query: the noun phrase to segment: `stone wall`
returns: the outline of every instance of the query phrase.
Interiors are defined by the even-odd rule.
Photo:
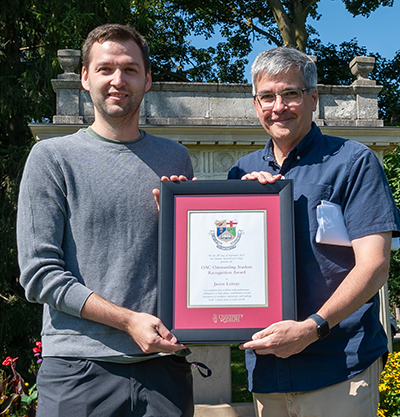
[[[251,84],[189,83],[153,83],[149,92],[145,94],[140,110],[140,126],[150,133],[170,138],[184,144],[189,149],[196,174],[200,179],[224,179],[229,168],[238,158],[264,146],[267,139],[266,133],[260,125],[253,106]],[[314,120],[324,133],[360,141],[370,147],[382,162],[385,153],[396,147],[400,141],[399,128],[383,128],[383,121],[378,119],[378,105],[377,96],[382,87],[376,85],[375,81],[368,78],[368,74],[373,70],[375,59],[371,57],[356,57],[350,62],[350,67],[356,79],[350,86],[317,85],[320,97]],[[61,66],[66,71],[51,82],[57,97],[57,109],[51,124],[32,124],[31,129],[37,139],[72,133],[80,128],[93,122],[94,112],[89,93],[82,88],[78,71],[80,63],[80,51],[72,50],[59,50],[58,54]]]
[[[259,126],[252,101],[252,84],[187,83],[163,82],[165,83],[154,83],[144,99],[140,110],[140,125],[145,126],[199,126]],[[376,85],[375,81],[367,78],[369,72],[373,70],[375,59],[371,57],[356,57],[350,64],[351,70],[357,78],[351,86],[318,85],[320,97],[317,110],[314,114],[314,119],[318,126],[357,126],[382,127],[384,122],[378,119],[378,111],[377,96],[382,87]],[[88,92],[82,89],[79,76],[75,71],[79,65],[80,51],[70,50],[61,50],[58,54],[60,63],[66,72],[51,82],[57,95],[57,113],[53,118],[53,123],[91,124],[94,119],[93,106]]]

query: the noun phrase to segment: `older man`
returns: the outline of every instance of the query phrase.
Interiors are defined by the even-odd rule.
[[[361,143],[324,135],[312,121],[318,98],[316,68],[314,62],[306,55],[292,48],[277,48],[261,53],[252,66],[254,104],[259,120],[270,138],[264,149],[241,158],[230,170],[228,178],[273,182],[283,177],[294,181],[297,296],[298,320],[278,322],[255,334],[253,340],[241,345],[246,351],[246,362],[249,378],[249,389],[253,392],[258,416],[335,417],[375,417],[379,400],[378,383],[387,344],[385,333],[379,321],[379,298],[377,292],[387,280],[390,256],[391,232],[400,230],[400,219],[381,165],[372,152]],[[340,205],[352,247],[316,242],[317,221],[316,210],[323,200]]]

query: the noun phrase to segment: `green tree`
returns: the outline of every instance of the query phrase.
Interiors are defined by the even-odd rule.
[[[374,74],[374,79],[376,79],[379,84],[383,85],[383,89],[378,97],[378,102],[380,114],[380,117],[385,120],[385,125],[400,126],[400,49],[396,54],[393,60],[387,60],[380,57],[377,59],[376,68]],[[400,204],[400,200],[396,201]]]
[[[392,190],[392,191],[397,207],[400,207],[400,147],[385,156],[384,163],[385,172]],[[392,252],[389,276],[388,285],[389,299],[393,305],[400,306],[400,250]]]
[[[109,21],[124,22],[130,11],[129,1],[113,0],[105,0],[94,2],[44,0],[37,2],[30,0],[2,0],[0,11],[0,318],[0,356],[19,356],[21,369],[26,368],[30,361],[34,339],[39,337],[41,314],[41,307],[25,302],[22,289],[18,282],[19,272],[17,263],[15,233],[18,186],[25,159],[32,144],[32,137],[27,124],[32,121],[40,122],[49,120],[55,112],[55,99],[50,80],[55,77],[60,70],[56,60],[57,49],[70,48],[80,48],[83,40],[90,29],[99,24]]]
[[[325,45],[318,39],[314,39],[310,41],[306,52],[317,57],[318,83],[329,85],[349,85],[353,82],[355,78],[352,74],[349,65],[352,59],[357,56],[366,56],[368,55],[366,47],[360,47],[356,39],[352,39],[349,41],[343,41],[340,45],[336,45],[329,43]]]
[[[319,0],[300,0],[296,1],[280,0],[193,0],[189,2],[185,0],[174,0],[173,3],[180,6],[184,12],[195,18],[197,26],[211,33],[216,25],[221,26],[221,35],[231,38],[232,32],[244,39],[251,37],[257,39],[264,38],[276,46],[293,46],[305,52],[307,46],[309,33],[313,30],[306,24],[309,16],[319,19],[317,8]],[[393,0],[342,0],[346,8],[353,16],[362,15],[367,17],[380,6],[393,6]]]
[[[243,82],[245,66],[247,62],[246,57],[251,50],[251,44],[250,39],[238,38],[232,33],[224,33],[225,41],[213,46],[195,48],[190,41],[190,36],[200,36],[207,40],[213,36],[214,32],[215,19],[204,14],[200,20],[196,14],[189,14],[179,3],[172,1],[150,0],[146,1],[132,1],[131,14],[126,21],[136,28],[139,32],[145,36],[148,42],[152,59],[152,73],[154,81],[237,82]]]
[[[400,126],[400,50],[392,61],[383,60],[378,62],[377,69],[377,82],[383,84],[383,90],[379,97],[379,108],[382,115],[385,119],[385,123],[388,125]],[[384,167],[397,207],[400,207],[400,146],[396,149],[384,157]],[[388,284],[389,299],[393,305],[400,306],[400,250],[392,252]]]

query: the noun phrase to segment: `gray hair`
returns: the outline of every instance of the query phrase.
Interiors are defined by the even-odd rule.
[[[283,72],[289,71],[292,66],[296,66],[300,69],[303,79],[306,88],[317,88],[317,72],[316,65],[310,57],[304,53],[296,49],[287,47],[278,47],[260,53],[255,60],[251,68],[251,73],[253,89],[253,95],[257,94],[257,83],[262,76],[269,76],[273,77]]]

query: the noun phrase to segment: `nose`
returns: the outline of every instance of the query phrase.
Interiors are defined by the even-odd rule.
[[[118,67],[113,73],[111,84],[112,85],[116,87],[124,85],[125,83],[123,75],[123,73]]]
[[[286,105],[283,100],[281,96],[282,95],[276,95],[275,98],[274,104],[272,110],[273,112],[277,112],[278,113],[284,111],[286,107]]]

